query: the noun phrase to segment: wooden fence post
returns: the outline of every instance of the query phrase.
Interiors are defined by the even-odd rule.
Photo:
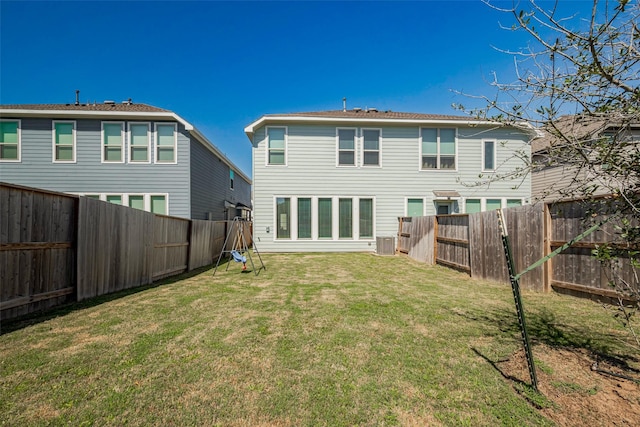
[[[544,219],[543,218],[544,230],[544,243],[543,256],[547,256],[551,253],[552,227],[551,215],[548,203],[545,203],[543,211]],[[551,258],[545,262],[543,268],[543,292],[546,293],[550,292],[552,279],[552,258]]]

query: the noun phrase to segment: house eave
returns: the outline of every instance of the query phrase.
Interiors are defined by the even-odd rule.
[[[122,119],[149,120],[174,120],[184,125],[185,129],[189,131],[193,130],[193,126],[188,122],[178,115],[172,112],[155,112],[133,111],[97,111],[77,110],[73,111],[67,110],[45,110],[23,109],[1,109],[0,116],[7,117],[13,116],[26,117],[40,117],[73,118],[88,118],[113,120]]]
[[[418,126],[423,125],[446,125],[467,126],[471,127],[476,126],[497,126],[501,127],[506,125],[502,123],[488,120],[462,120],[442,118],[443,119],[434,119],[386,118],[370,118],[364,117],[360,118],[342,117],[324,117],[302,116],[277,115],[275,116],[263,116],[245,127],[244,131],[248,138],[252,141],[256,129],[271,124],[304,123],[316,123],[329,124],[350,125],[361,124],[374,125],[378,124],[383,125],[414,125]]]
[[[0,109],[0,117],[36,117],[75,119],[131,120],[160,120],[175,121],[183,125],[186,130],[202,145],[218,157],[237,174],[251,185],[252,181],[198,130],[190,123],[177,114],[171,111],[161,112],[119,111],[93,111],[81,110],[17,109]]]

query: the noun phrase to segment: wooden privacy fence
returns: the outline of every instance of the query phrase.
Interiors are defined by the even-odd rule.
[[[496,212],[491,211],[472,214],[442,215],[427,217],[399,218],[398,245],[397,250],[419,261],[431,264],[439,264],[467,272],[471,277],[509,283],[509,280]],[[579,235],[593,224],[588,219],[592,217],[593,205],[587,205],[577,200],[552,204],[540,204],[509,208],[504,210],[508,233],[510,238],[516,271],[521,272],[540,259]],[[599,246],[616,241],[615,224],[611,222],[541,265],[520,277],[521,286],[527,289],[546,292],[553,288],[564,292],[609,297],[616,297],[616,292],[609,286],[610,272],[592,254],[592,250]],[[640,286],[629,259],[620,259],[615,266],[616,274],[636,289]],[[603,204],[597,219],[606,219],[608,215]]]
[[[203,221],[164,216],[88,198],[0,183],[0,319],[8,319],[73,301],[78,301],[113,292],[149,284],[160,279],[212,264],[221,252],[228,225],[226,221]]]

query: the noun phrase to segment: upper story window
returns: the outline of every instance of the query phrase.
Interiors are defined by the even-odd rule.
[[[117,163],[124,163],[124,123],[120,122],[102,122],[102,162]]]
[[[234,188],[234,172],[231,168],[230,170],[230,189],[233,190]]]
[[[76,161],[76,136],[75,121],[53,121],[53,162],[63,162],[72,163]]]
[[[286,165],[286,151],[287,127],[267,127],[267,165]]]
[[[150,143],[151,139],[150,134],[150,127],[149,123],[129,123],[129,163],[150,163]]]
[[[356,166],[356,161],[355,151],[356,143],[356,129],[337,129],[338,160],[338,166]]]
[[[21,146],[20,142],[21,138],[20,131],[20,120],[12,120],[2,119],[0,122],[0,161],[5,162],[19,162],[21,158]]]
[[[177,143],[176,126],[174,123],[168,124],[162,124],[156,123],[155,127],[156,139],[156,146],[155,159],[156,163],[176,163],[176,151]]]
[[[378,129],[362,129],[363,143],[363,166],[380,166],[381,136],[381,131]]]
[[[431,170],[435,169],[452,170],[456,169],[456,130],[452,128],[421,128],[421,170]]]
[[[483,171],[493,171],[496,167],[496,163],[495,159],[496,155],[495,148],[495,141],[489,140],[483,140]]]

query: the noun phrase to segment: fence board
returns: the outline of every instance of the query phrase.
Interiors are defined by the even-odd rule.
[[[152,226],[155,215],[150,213],[83,197],[80,200],[80,209],[78,229],[78,276],[77,297],[79,301],[100,295],[151,283],[151,275],[148,267],[153,237]]]
[[[6,319],[48,308],[69,300],[68,292],[59,292],[75,285],[74,249],[75,245],[75,226],[78,197],[43,191],[30,188],[1,183],[0,188],[0,280],[1,284],[0,303],[3,308],[0,315],[0,319]],[[42,226],[46,222],[50,227]]]

